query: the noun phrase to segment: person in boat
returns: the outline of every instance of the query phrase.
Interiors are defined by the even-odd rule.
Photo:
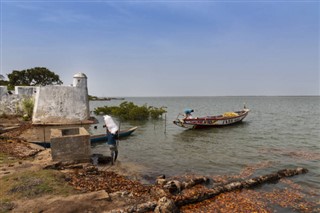
[[[189,119],[194,118],[192,116],[192,112],[194,112],[194,110],[192,109],[186,109],[184,110],[185,116],[184,120],[185,119]]]
[[[113,120],[111,116],[107,115],[104,116],[104,120],[106,127],[107,138],[108,138],[107,142],[111,151],[115,151],[115,156],[114,161],[117,159],[118,153],[117,143],[119,127],[117,125]]]

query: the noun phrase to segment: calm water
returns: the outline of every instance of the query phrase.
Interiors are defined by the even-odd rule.
[[[139,168],[142,174],[153,177],[160,174],[171,176],[192,173],[207,175],[236,175],[253,168],[254,176],[275,172],[285,168],[305,167],[310,171],[306,174],[290,178],[293,182],[301,185],[307,201],[317,202],[319,209],[320,184],[320,97],[163,97],[153,98],[126,98],[126,101],[131,101],[138,105],[145,105],[158,107],[166,106],[168,112],[163,120],[143,122],[121,122],[120,127],[124,129],[134,126],[140,126],[129,138],[120,141],[119,150],[119,161],[136,163],[144,167]],[[172,122],[184,108],[194,108],[193,116],[214,115],[229,111],[240,110],[244,102],[251,111],[241,124],[234,126],[201,130],[188,130],[175,126]],[[109,155],[109,150],[105,143],[93,147],[93,152]],[[119,105],[122,101],[91,102],[91,110],[98,106],[110,105]],[[99,123],[97,131],[91,128],[92,133],[102,133],[106,130],[102,129],[103,122],[102,116],[98,116]],[[263,189],[270,190],[287,187],[287,185],[279,183],[271,186],[264,185]],[[292,212],[292,209],[279,208],[278,212]]]
[[[120,141],[119,150],[119,162],[135,162],[143,166],[142,173],[151,176],[162,174],[169,176],[191,173],[209,175],[238,174],[246,168],[267,164],[266,168],[256,171],[255,175],[260,175],[286,168],[304,167],[310,170],[308,174],[294,177],[296,181],[307,187],[313,187],[318,193],[320,189],[320,97],[161,97],[153,98],[126,98],[126,101],[131,101],[138,105],[145,105],[158,107],[166,106],[168,111],[165,117],[157,121],[137,122],[121,122],[120,128],[124,129],[134,126],[139,126],[135,133],[128,138]],[[172,122],[184,108],[192,108],[196,111],[192,115],[197,116],[221,114],[226,111],[240,110],[244,102],[251,111],[241,124],[234,126],[201,130],[188,130],[175,126]],[[91,102],[91,110],[98,106],[110,105],[117,105],[124,101],[113,100],[111,101]],[[109,150],[105,143],[93,147],[93,152],[98,153],[109,154]],[[89,129],[93,133],[104,133],[102,116],[96,116],[100,122],[97,130]]]

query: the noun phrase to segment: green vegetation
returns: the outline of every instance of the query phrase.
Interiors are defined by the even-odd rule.
[[[23,114],[23,119],[25,120],[29,120],[31,119],[33,114],[34,102],[33,98],[27,98],[23,99],[22,103],[24,115]]]
[[[88,97],[89,101],[93,101],[98,99],[98,97],[96,96],[88,95]]]
[[[0,86],[7,86],[9,82],[5,80],[5,77],[4,76],[0,74]]]
[[[89,102],[90,101],[98,101],[107,100],[111,100],[111,98],[101,97],[94,96],[90,95],[88,95]]]
[[[41,170],[39,171],[27,171],[3,177],[0,180],[0,194],[3,195],[0,199],[0,203],[9,201],[14,199],[27,198],[31,198],[40,197],[44,195],[68,195],[74,193],[74,189],[64,180],[64,175],[58,171],[52,170]]]
[[[8,85],[10,90],[11,90],[16,86],[38,86],[55,85],[59,85],[63,83],[60,79],[58,75],[48,69],[44,67],[37,67],[33,68],[20,71],[16,70],[12,71],[12,73],[8,74],[7,75],[9,80],[8,81]]]
[[[97,115],[105,114],[112,115],[124,120],[146,120],[150,118],[151,117],[152,119],[156,119],[160,118],[163,114],[167,112],[164,107],[156,108],[158,107],[149,106],[149,108],[146,104],[142,106],[138,106],[131,102],[124,101],[126,102],[122,102],[119,106],[110,106],[98,107],[94,109],[94,113]]]

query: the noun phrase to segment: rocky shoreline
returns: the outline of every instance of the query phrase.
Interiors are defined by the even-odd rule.
[[[0,177],[1,185],[7,186],[1,189],[0,212],[109,212],[273,212],[272,204],[302,212],[312,212],[319,209],[316,203],[305,202],[296,184],[287,179],[284,183],[288,185],[289,190],[277,190],[269,192],[264,192],[248,189],[265,182],[278,181],[284,177],[305,173],[305,169],[288,170],[250,179],[254,169],[246,171],[246,175],[206,177],[190,174],[183,176],[166,178],[165,175],[156,178],[154,183],[141,183],[139,174],[134,172],[128,165],[124,165],[120,162],[112,167],[107,164],[96,166],[90,163],[68,162],[69,163],[53,162],[51,158],[50,149],[45,149],[29,143],[19,136],[27,129],[32,128],[31,123],[18,123],[21,127],[0,135]],[[10,121],[15,124],[18,120]],[[52,182],[57,184],[51,186]],[[268,165],[259,165],[263,167]]]

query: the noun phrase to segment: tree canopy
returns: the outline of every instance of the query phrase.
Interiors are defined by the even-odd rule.
[[[48,69],[44,67],[37,67],[33,68],[19,71],[17,70],[12,71],[12,73],[8,74],[7,74],[9,81],[9,87],[12,88],[15,86],[37,86],[56,85],[60,85],[63,83],[60,79],[58,75]]]

